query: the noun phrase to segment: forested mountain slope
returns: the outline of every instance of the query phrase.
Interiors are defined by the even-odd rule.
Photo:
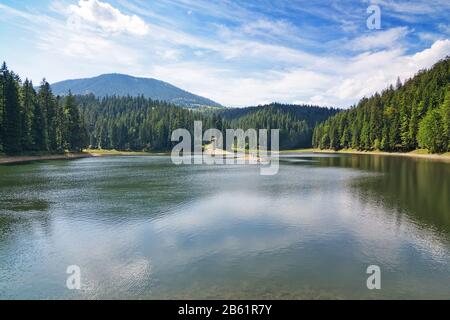
[[[219,113],[229,123],[230,127],[246,129],[252,128],[259,129],[280,129],[280,148],[284,149],[307,148],[311,147],[311,141],[314,128],[316,124],[321,122],[333,115],[337,113],[337,109],[305,105],[290,105],[274,103],[268,105],[236,109],[221,110]]]
[[[98,98],[93,95],[77,96],[82,116],[85,120],[90,142],[92,148],[128,150],[168,151],[175,145],[170,140],[172,131],[179,128],[185,128],[193,132],[194,120],[201,120],[203,124],[203,130],[214,128],[221,130],[225,136],[225,129],[239,128],[246,129],[280,129],[280,147],[284,149],[291,148],[311,147],[311,141],[312,131],[315,123],[320,122],[337,112],[333,109],[305,106],[287,106],[276,104],[254,108],[242,109],[235,109],[217,112],[201,112],[179,108],[171,104],[140,97],[114,97]]]
[[[113,97],[98,98],[93,95],[76,96],[82,116],[85,120],[89,138],[89,143],[91,148],[141,151],[169,151],[176,143],[171,143],[171,135],[174,129],[184,128],[189,130],[192,134],[195,120],[202,121],[204,128],[222,128],[222,121],[213,114],[208,114],[188,109],[181,108],[169,103],[148,99],[142,96],[138,97]]]
[[[362,150],[409,151],[419,148],[426,148],[432,153],[450,151],[450,57],[435,64],[431,69],[421,71],[403,84],[398,80],[396,87],[391,86],[382,92],[371,97],[362,99],[357,105],[346,111],[341,112],[317,126],[314,131],[313,146],[325,149],[333,149],[352,148]]]
[[[143,96],[155,100],[165,101],[179,106],[193,108],[199,108],[210,107],[221,108],[221,105],[209,99],[193,94],[162,81],[150,78],[141,78],[120,74],[105,74],[97,77],[82,79],[68,80],[52,84],[52,89],[55,94],[62,95],[67,95],[69,91],[76,95],[94,94],[99,97],[114,96],[134,96],[132,97]]]

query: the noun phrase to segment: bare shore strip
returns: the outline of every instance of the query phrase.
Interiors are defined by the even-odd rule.
[[[338,154],[358,154],[362,155],[383,156],[389,156],[404,157],[424,159],[433,160],[437,161],[450,162],[450,152],[442,154],[428,154],[427,150],[421,149],[409,152],[401,153],[403,152],[393,152],[371,151],[360,151],[353,149],[345,149],[337,151],[333,150],[328,150],[314,149],[309,149],[290,150],[280,151],[280,154],[301,153],[315,153]]]
[[[72,160],[85,158],[98,157],[126,156],[139,156],[162,155],[159,153],[135,152],[125,152],[113,150],[92,150],[90,149],[80,153],[69,153],[53,155],[47,155],[25,156],[4,156],[0,155],[0,164],[8,164],[28,162],[36,161],[57,160]]]
[[[49,155],[27,156],[0,156],[0,164],[6,164],[26,162],[36,161],[51,160],[66,160],[77,159],[90,157],[94,156],[88,153],[65,153],[67,154],[53,155]]]
[[[133,152],[110,150],[92,150],[88,149],[81,153],[68,153],[57,155],[16,156],[4,156],[0,155],[0,165],[35,161],[58,160],[71,160],[94,157],[130,156],[151,156],[166,155],[166,153]],[[376,151],[360,151],[352,149],[338,150],[340,151],[314,149],[287,150],[280,151],[280,154],[303,153],[316,153],[339,154],[356,154],[378,156],[388,156],[405,157],[421,159],[425,159],[450,163],[450,152],[443,154],[428,154],[426,150],[417,150],[406,153],[395,153]],[[207,147],[205,149],[205,153],[213,156],[236,157],[236,154],[231,154],[227,151],[218,149],[212,150]],[[245,154],[243,159],[249,160],[252,156]],[[257,156],[256,162],[263,162]]]

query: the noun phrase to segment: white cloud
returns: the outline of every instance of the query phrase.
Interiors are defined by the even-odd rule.
[[[376,49],[382,49],[398,47],[400,46],[403,39],[410,31],[405,27],[399,27],[381,31],[372,31],[362,36],[355,38],[347,43],[346,47],[351,50],[358,51],[364,51]]]
[[[163,60],[170,61],[178,61],[181,55],[181,52],[177,50],[173,49],[170,49],[160,52],[159,53]]]
[[[252,35],[265,35],[270,34],[276,36],[280,36],[284,37],[287,34],[292,32],[296,29],[291,23],[281,20],[273,21],[266,19],[259,19],[248,23],[243,26],[242,30],[245,34]]]
[[[345,32],[354,32],[358,30],[359,26],[357,22],[353,21],[351,21],[343,19],[341,22],[341,29]]]
[[[52,6],[54,12],[60,11],[60,17],[42,14],[26,10],[21,11],[1,4],[2,18],[15,17],[14,23],[28,34],[34,45],[36,59],[10,66],[24,76],[29,76],[32,71],[34,81],[45,76],[51,81],[93,76],[103,73],[116,72],[158,78],[190,91],[207,97],[229,106],[241,106],[254,105],[276,101],[290,103],[308,103],[341,107],[348,107],[362,98],[383,89],[399,76],[403,79],[413,76],[418,70],[429,67],[438,60],[450,54],[450,41],[442,39],[445,35],[438,38],[427,37],[434,45],[415,54],[408,51],[407,34],[414,32],[411,28],[399,27],[370,33],[351,39],[336,39],[323,43],[327,51],[308,51],[302,46],[293,45],[298,33],[296,27],[284,21],[257,18],[238,24],[234,27],[208,24],[209,33],[201,35],[179,25],[162,23],[155,17],[145,22],[141,21],[149,32],[143,37],[126,37],[127,34],[134,32],[132,19],[137,16],[126,15],[110,5],[96,0],[83,0],[69,7],[64,1]],[[75,31],[66,25],[65,20],[70,13],[82,19],[87,27]],[[11,63],[15,63],[14,49],[0,48],[0,54]],[[134,13],[134,5],[124,0],[120,0],[121,6]],[[284,42],[270,41],[277,36],[286,38]],[[149,19],[152,13],[148,11],[144,16]],[[98,27],[110,32],[98,32]],[[302,35],[308,32],[302,29]],[[38,58],[39,64],[33,63]]]
[[[409,78],[422,69],[431,67],[434,63],[450,54],[450,40],[438,40],[431,47],[415,54],[409,55],[399,48],[371,53],[367,52],[354,57],[315,57],[315,61],[302,67],[294,67],[287,70],[269,70],[244,74],[225,68],[218,68],[200,63],[180,63],[160,65],[152,68],[149,75],[160,78],[199,94],[207,96],[219,102],[229,106],[244,106],[268,103],[275,101],[290,103],[307,103],[340,107],[349,107],[363,97],[371,95],[386,88],[390,84],[395,82],[398,76],[403,80]]]
[[[439,33],[429,32],[418,32],[417,35],[421,41],[428,42],[426,43],[433,42],[433,43],[436,42],[438,40],[444,40],[445,38],[445,36]]]
[[[90,33],[81,32],[75,33],[61,33],[57,31],[50,31],[42,36],[40,41],[37,45],[38,48],[44,51],[50,52],[57,55],[56,59],[61,59],[69,58],[79,64],[88,63],[96,64],[101,60],[104,65],[109,64],[119,66],[134,66],[141,56],[140,53],[126,46],[104,38],[104,37],[94,35]]]
[[[411,69],[412,67],[421,69],[426,68],[430,66],[435,62],[445,57],[450,54],[450,39],[444,40],[439,40],[434,43],[431,47],[415,54],[409,59],[408,64]]]
[[[438,26],[439,30],[444,33],[449,34],[450,34],[450,24],[448,24],[440,23]]]
[[[136,68],[141,67],[142,52],[130,44],[135,37],[128,37],[128,43],[122,42],[120,37],[113,37],[101,32],[93,32],[91,28],[73,29],[73,25],[68,25],[65,20],[69,12],[67,7],[58,1],[52,3],[51,10],[57,10],[62,15],[63,20],[35,12],[19,10],[0,4],[0,10],[3,16],[14,20],[18,27],[23,29],[30,37],[31,48],[33,48],[33,59],[24,61],[20,64],[16,62],[16,54],[14,49],[6,51],[4,47],[0,47],[0,53],[16,72],[25,77],[32,79],[37,84],[44,76],[51,82],[80,77],[93,76],[103,73],[119,71],[124,72],[138,72]]]
[[[70,5],[69,10],[71,14],[85,22],[95,25],[107,32],[116,33],[129,33],[129,34],[142,36],[147,34],[149,30],[148,26],[142,19],[135,15],[126,15],[122,13],[117,9],[107,3],[96,0],[80,0],[77,5]]]

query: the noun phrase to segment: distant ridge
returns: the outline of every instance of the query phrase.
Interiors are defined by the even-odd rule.
[[[152,78],[142,78],[121,74],[105,74],[91,78],[68,80],[55,83],[51,85],[54,94],[59,95],[64,95],[68,94],[69,90],[74,94],[79,95],[89,94],[91,93],[98,97],[113,96],[138,96],[142,95],[149,99],[166,101],[182,107],[193,108],[203,108],[207,107],[222,108],[223,106],[218,103],[206,98],[191,93],[174,86],[168,83]]]

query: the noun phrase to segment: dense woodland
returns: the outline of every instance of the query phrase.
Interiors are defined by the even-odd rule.
[[[64,97],[53,95],[49,84],[44,79],[37,91],[29,80],[23,81],[3,64],[0,77],[0,152],[13,155],[38,152],[57,153],[67,151],[79,151],[84,148],[144,151],[169,151],[174,145],[170,138],[174,129],[185,128],[193,133],[194,120],[202,120],[203,129],[216,128],[222,131],[228,128],[280,129],[280,149],[288,149],[314,147],[333,149],[352,148],[362,150],[407,151],[425,147],[432,152],[450,151],[450,59],[446,58],[429,70],[422,71],[404,83],[398,82],[381,93],[361,100],[358,105],[339,113],[337,109],[308,106],[274,104],[238,109],[222,109],[215,111],[202,111],[182,108],[166,102],[152,100],[144,97],[122,97],[114,96],[99,98],[93,95],[77,96],[70,94]]]
[[[429,70],[424,70],[402,84],[398,79],[396,86],[391,86],[380,94],[376,94],[370,98],[364,98],[357,105],[346,111],[341,112],[317,126],[314,131],[313,146],[325,149],[335,149],[352,148],[362,150],[409,151],[419,148],[425,148],[434,153],[450,151],[450,58],[448,57]]]
[[[91,148],[124,150],[169,151],[176,143],[171,142],[171,134],[175,129],[184,128],[190,131],[193,137],[194,120],[202,121],[204,129],[212,128],[223,129],[222,119],[214,114],[205,114],[201,112],[176,106],[172,104],[140,97],[113,97],[98,98],[92,95],[77,96],[77,100],[82,115],[85,120],[89,136],[89,143]]]
[[[304,106],[287,106],[276,104],[254,108],[249,108],[245,114],[238,112],[234,114],[237,110],[233,109],[225,113],[221,112],[203,112],[181,108],[161,101],[155,101],[142,97],[112,97],[98,98],[92,95],[76,97],[82,115],[85,120],[90,139],[89,143],[92,148],[126,150],[165,151],[169,150],[175,145],[171,140],[171,134],[175,129],[182,128],[188,129],[193,137],[193,129],[194,121],[198,120],[202,121],[203,129],[215,128],[222,131],[225,139],[225,129],[230,128],[280,129],[280,143],[282,148],[310,147],[314,124],[324,120],[337,111],[332,109]]]
[[[337,109],[327,108],[305,105],[289,105],[274,103],[269,105],[254,107],[235,109],[230,109],[219,111],[219,113],[225,120],[230,128],[241,128],[246,130],[250,128],[259,129],[280,129],[280,149],[286,149],[307,148],[311,147],[312,136],[315,125],[325,120],[331,116],[337,113]]]
[[[79,151],[87,145],[87,133],[84,127],[84,122],[80,115],[73,96],[62,97],[55,97],[52,93],[49,83],[43,80],[37,92],[34,88],[32,82],[28,80],[22,82],[19,76],[7,68],[4,62],[0,71],[0,152],[12,155],[37,152],[60,153],[66,150],[73,151]]]

